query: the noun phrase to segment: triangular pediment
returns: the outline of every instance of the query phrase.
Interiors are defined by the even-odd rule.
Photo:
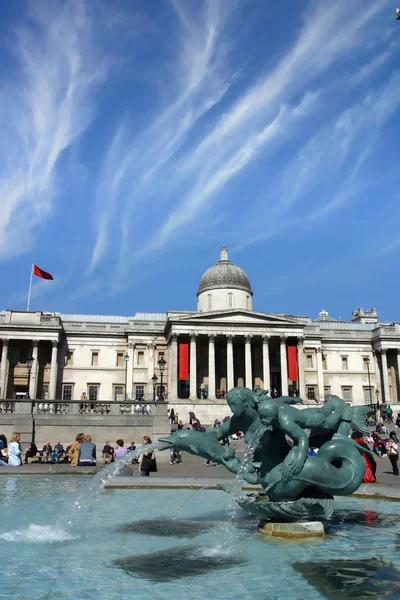
[[[285,315],[261,313],[242,309],[236,310],[228,310],[203,313],[194,313],[179,317],[179,321],[188,324],[212,323],[219,324],[227,324],[231,323],[261,325],[293,325],[298,326],[301,322],[290,316]],[[174,320],[172,314],[170,317]]]

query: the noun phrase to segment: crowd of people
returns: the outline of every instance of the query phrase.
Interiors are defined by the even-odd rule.
[[[5,435],[0,434],[0,467],[20,467],[23,463],[28,464],[28,459],[35,459],[39,462],[52,464],[64,462],[69,464],[73,467],[94,467],[97,463],[97,448],[90,435],[82,433],[77,434],[75,441],[64,448],[59,440],[53,447],[50,440],[39,450],[35,442],[31,442],[24,454],[21,444],[21,433],[15,432],[8,442]],[[107,440],[102,451],[102,459],[103,465],[111,463],[126,456],[130,452],[137,449],[135,443],[131,442],[128,447],[124,447],[124,440],[119,438],[114,448]],[[153,452],[149,451],[141,454],[139,458],[133,457],[130,463],[138,465],[142,476],[149,476],[151,472],[157,471],[157,463]],[[153,442],[149,436],[143,436],[142,446],[149,445]]]

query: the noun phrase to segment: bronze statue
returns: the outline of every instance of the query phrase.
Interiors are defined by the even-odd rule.
[[[235,498],[239,505],[254,513],[276,519],[292,520],[328,516],[333,509],[333,496],[352,494],[362,483],[365,471],[365,462],[362,455],[370,452],[348,437],[351,429],[366,433],[365,416],[370,410],[368,406],[350,407],[337,396],[328,396],[323,407],[298,409],[293,404],[303,403],[300,398],[282,397],[274,400],[262,391],[256,393],[245,387],[238,387],[230,390],[227,395],[227,401],[233,413],[231,419],[204,433],[190,430],[177,431],[167,438],[161,438],[163,449],[175,447],[221,464],[234,473],[240,472],[247,483],[262,485],[264,492]],[[252,461],[247,464],[243,474],[241,460],[235,456],[234,448],[221,446],[219,442],[224,438],[240,431],[244,432],[246,445],[258,438]],[[319,437],[318,452],[316,456],[309,456],[309,439]],[[226,491],[230,491],[230,485],[220,485]],[[303,430],[310,429],[310,438]]]

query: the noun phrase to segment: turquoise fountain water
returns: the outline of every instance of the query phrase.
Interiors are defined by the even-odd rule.
[[[230,498],[222,491],[201,490],[194,494],[192,490],[103,490],[103,484],[134,457],[132,453],[121,462],[107,467],[88,482],[88,477],[50,476],[46,478],[2,476],[0,492],[0,598],[55,600],[93,598],[97,600],[129,598],[141,600],[166,600],[189,597],[193,600],[240,600],[348,598],[400,598],[400,504],[374,500],[338,499],[335,513],[327,524],[326,539],[308,543],[300,542],[287,543],[267,538],[257,533],[258,520],[236,506],[233,501],[241,492],[243,473],[239,472]],[[263,431],[257,431],[242,460],[251,463],[253,449]]]

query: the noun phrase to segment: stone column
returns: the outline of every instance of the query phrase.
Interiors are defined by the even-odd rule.
[[[37,381],[38,359],[38,349],[39,341],[34,339],[33,343],[32,356],[34,360],[33,361],[31,372],[30,381],[29,391],[29,395],[31,399],[36,399],[36,385]]]
[[[127,351],[128,353],[129,359],[126,363],[125,369],[127,369],[126,376],[126,399],[132,399],[133,395],[133,371],[134,357],[134,353],[135,343],[129,343]]]
[[[216,399],[216,393],[215,370],[215,334],[209,334],[209,365],[208,374],[209,372],[208,381],[208,399]]]
[[[317,367],[318,390],[318,402],[322,404],[323,402],[324,404],[324,385],[323,372],[322,353],[322,349],[323,348],[319,347],[316,349]]]
[[[400,349],[398,349],[396,350],[397,356],[397,381],[398,399],[398,403],[400,400]]]
[[[228,334],[227,337],[227,392],[234,387],[235,387],[234,372],[233,348],[233,341],[234,335]]]
[[[154,342],[147,343],[147,358],[148,378],[148,382],[147,397],[152,399],[153,395],[153,383],[152,378],[154,374],[154,354],[155,346]],[[151,394],[149,396],[149,390],[151,390]]]
[[[376,389],[379,390],[380,395],[381,399],[383,399],[382,394],[382,390],[381,375],[377,351],[373,350],[374,361],[375,371],[376,385]],[[375,402],[375,400],[372,401]]]
[[[391,402],[390,395],[389,380],[388,376],[387,359],[386,352],[387,354],[387,349],[381,348],[382,371],[382,375],[383,379],[382,401],[388,404]]]
[[[168,398],[176,399],[178,396],[178,340],[178,334],[174,333],[171,338],[169,371],[170,373],[170,385]]]
[[[288,396],[288,383],[287,360],[287,351],[286,344],[287,336],[283,335],[280,339],[280,352],[281,374],[281,396]]]
[[[251,345],[251,340],[252,336],[247,334],[245,337],[245,386],[250,389],[253,390],[252,369]]]
[[[192,333],[190,337],[190,400],[195,401],[197,400],[197,345],[196,341],[197,335],[196,333]]]
[[[270,390],[270,375],[269,342],[269,336],[265,334],[262,338],[263,346],[262,354],[263,368],[263,385],[265,390]]]
[[[58,340],[52,340],[52,345],[51,366],[50,375],[49,398],[51,400],[55,400],[56,398],[57,381],[58,365],[57,359],[58,347]]]
[[[2,349],[2,354],[0,372],[0,398],[6,399],[6,381],[7,367],[8,349],[9,341],[7,338],[3,338],[2,341],[3,346]]]
[[[304,399],[306,398],[305,385],[304,357],[304,337],[300,336],[298,339],[297,344],[298,369],[298,377],[299,393],[301,398]]]

